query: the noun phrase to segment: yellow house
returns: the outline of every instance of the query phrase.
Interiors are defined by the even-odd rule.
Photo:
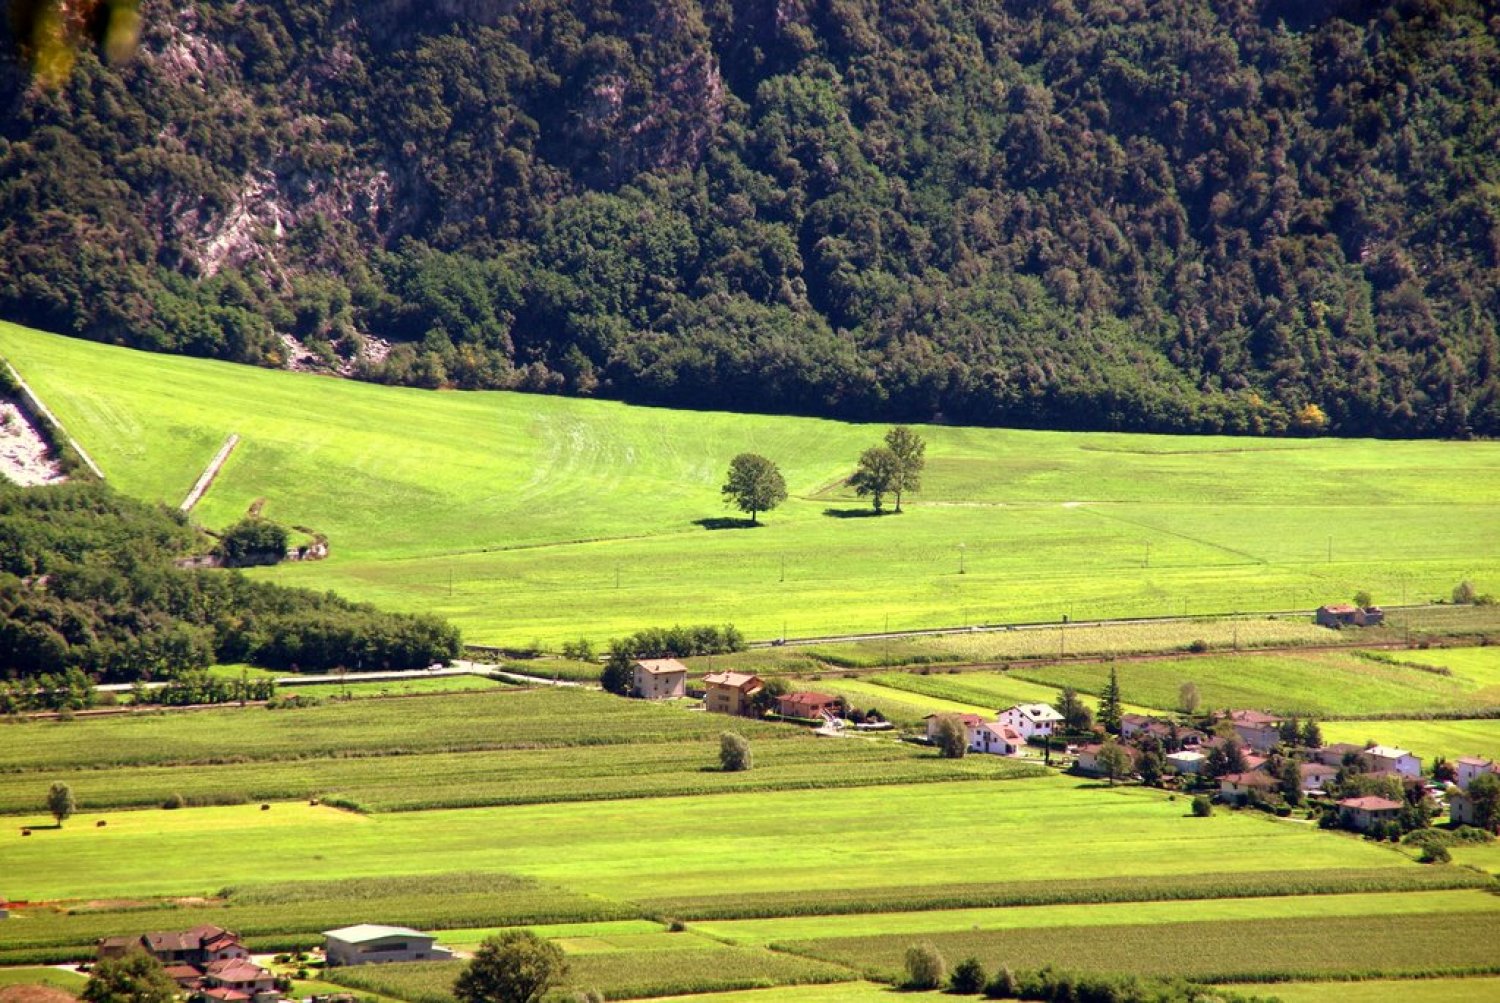
[[[763,687],[763,682],[757,675],[727,671],[719,673],[710,673],[704,677],[705,693],[705,708],[711,712],[737,716],[751,716],[754,712],[752,699]]]

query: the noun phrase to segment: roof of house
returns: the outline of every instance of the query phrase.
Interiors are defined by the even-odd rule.
[[[349,943],[359,943],[399,936],[408,937],[418,937],[431,940],[435,939],[432,935],[424,934],[419,931],[405,927],[370,924],[358,924],[351,926],[323,932],[323,936]]]
[[[1043,703],[1016,704],[1009,710],[1014,710],[1036,723],[1042,723],[1062,721],[1064,717],[1051,706]]]
[[[1304,776],[1313,774],[1328,775],[1333,775],[1338,772],[1338,768],[1326,764],[1318,763],[1299,763],[1299,772]]]
[[[1230,712],[1230,720],[1235,724],[1250,726],[1261,726],[1276,725],[1280,723],[1280,717],[1253,710],[1235,710]]]
[[[1343,799],[1338,802],[1338,807],[1364,810],[1395,810],[1403,807],[1402,803],[1376,796],[1365,796],[1361,797]]]
[[[1377,745],[1368,748],[1363,751],[1367,754],[1381,758],[1398,759],[1412,755],[1409,751],[1393,747],[1389,747]]]
[[[99,947],[124,947],[130,945],[139,943],[141,937],[134,935],[119,935],[101,938],[95,942]]]
[[[1278,786],[1278,781],[1267,774],[1256,772],[1243,772],[1223,775],[1221,781],[1247,787],[1261,787],[1266,788]]]
[[[1007,743],[1013,745],[1020,745],[1025,743],[1025,737],[1011,727],[992,722],[987,722],[979,726],[981,731],[986,731],[997,736]]]
[[[152,952],[178,952],[198,949],[201,944],[201,937],[190,932],[171,931],[173,932],[151,932],[144,935],[145,940]]]
[[[251,999],[250,995],[240,990],[224,987],[213,988],[200,990],[200,995],[230,1003],[237,1003]]]
[[[234,936],[230,931],[212,924],[201,924],[186,931],[187,934],[203,940],[210,940],[224,936]]]
[[[659,659],[636,659],[634,665],[639,667],[649,674],[678,673],[685,673],[689,670],[686,665],[674,658],[663,658]]]
[[[1203,753],[1185,750],[1170,754],[1166,757],[1169,761],[1192,762],[1204,761],[1207,757]]]
[[[808,704],[827,704],[836,703],[838,698],[832,695],[811,691],[798,691],[783,695],[780,699],[786,702]]]
[[[244,959],[236,958],[214,961],[206,966],[206,974],[223,981],[236,982],[253,981],[268,976],[268,972],[260,966]]]
[[[1325,753],[1331,753],[1342,755],[1351,752],[1361,752],[1365,751],[1365,747],[1361,745],[1350,743],[1331,743],[1322,747],[1319,751]]]
[[[1103,747],[1103,743],[1089,743],[1077,746],[1077,751],[1080,755],[1087,753],[1096,755]],[[1118,747],[1125,751],[1133,760],[1138,758],[1143,754],[1139,749],[1129,744],[1119,743]]]
[[[1334,604],[1327,604],[1320,608],[1323,611],[1339,614],[1351,614],[1357,611],[1358,607],[1348,603],[1336,603]]]
[[[705,685],[714,686],[723,686],[735,689],[745,689],[752,685],[759,686],[763,683],[757,675],[730,671],[719,673],[712,673],[705,675],[703,681]]]
[[[201,977],[202,973],[197,967],[187,964],[178,964],[174,965],[164,966],[163,971],[172,979],[179,982],[195,980]]]
[[[934,718],[952,717],[957,719],[963,723],[966,727],[978,727],[985,722],[981,715],[970,713],[963,713],[946,712],[925,715],[924,720],[930,720]]]
[[[1495,762],[1481,757],[1471,756],[1465,756],[1457,758],[1456,762],[1463,765],[1477,766],[1482,768],[1496,766]]]
[[[1267,757],[1254,754],[1246,753],[1244,759],[1247,767],[1247,771],[1254,771],[1258,770],[1266,764],[1268,760]]]

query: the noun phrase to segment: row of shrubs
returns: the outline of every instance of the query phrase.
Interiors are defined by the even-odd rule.
[[[1144,979],[1133,976],[1079,974],[1047,966],[1039,970],[1016,973],[1004,965],[990,977],[978,958],[970,957],[961,962],[949,973],[944,959],[936,947],[930,944],[916,944],[908,948],[906,959],[906,988],[916,990],[945,989],[959,995],[982,995],[990,999],[1013,999],[1054,1003],[1237,1003],[1259,1003],[1264,997],[1247,997],[1216,987],[1199,985],[1181,980]]]

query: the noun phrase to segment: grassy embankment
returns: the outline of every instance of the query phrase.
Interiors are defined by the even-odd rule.
[[[867,507],[837,487],[861,449],[878,439],[882,428],[808,419],[671,411],[601,402],[499,393],[430,393],[137,353],[0,324],[0,347],[123,491],[176,504],[231,430],[243,440],[196,514],[206,525],[225,526],[264,496],[269,516],[329,534],[332,558],[262,573],[289,583],[331,588],[393,608],[449,615],[475,641],[555,643],[584,633],[598,639],[656,623],[730,620],[754,638],[931,625],[1303,607],[1368,588],[1384,602],[1445,596],[1460,578],[1493,590],[1500,568],[1491,542],[1500,535],[1500,444],[1195,438],[930,427],[925,487],[900,518],[836,518]],[[758,529],[704,529],[729,516],[717,492],[729,457],[750,448],[780,462],[793,497]]]

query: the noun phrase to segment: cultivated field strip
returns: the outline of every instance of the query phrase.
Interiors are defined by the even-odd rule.
[[[425,696],[417,700],[363,700],[350,705],[330,702],[316,707],[276,710],[226,708],[212,711],[132,715],[65,722],[36,722],[0,728],[0,773],[133,766],[259,762],[506,749],[603,746],[645,742],[714,739],[730,724],[723,718],[640,701],[626,701],[594,691],[538,690]],[[751,721],[734,721],[731,726],[750,737],[769,740],[799,736],[794,729]]]
[[[1491,891],[1496,882],[1487,875],[1463,868],[1426,869],[1389,867],[1357,869],[1335,867],[1316,871],[1258,871],[1172,875],[1045,879],[984,883],[943,883],[848,890],[837,894],[782,892],[709,896],[668,896],[638,899],[637,904],[649,913],[700,921],[849,915],[932,910],[1187,901],[1233,898],[1308,896],[1314,902],[1319,896],[1409,893],[1457,889]]]
[[[1492,648],[1472,663],[1449,674],[1402,664],[1406,652],[1368,653],[1349,651],[1218,655],[1104,664],[1052,664],[1044,666],[1015,666],[1005,678],[1017,678],[1048,686],[1072,686],[1081,693],[1098,694],[1106,684],[1112,667],[1117,671],[1125,701],[1169,710],[1177,707],[1182,683],[1195,682],[1203,707],[1247,707],[1319,717],[1474,715],[1500,710],[1500,649]],[[949,681],[954,693],[982,693],[982,676],[972,679],[966,674]]]
[[[175,794],[191,806],[311,798],[362,811],[379,812],[705,794],[739,791],[828,788],[977,779],[1003,779],[1041,774],[1042,767],[996,757],[969,757],[957,762],[941,760],[931,749],[887,739],[826,740],[787,726],[776,740],[756,740],[754,770],[726,773],[718,768],[719,742],[686,736],[680,740],[583,747],[331,758],[316,761],[296,760],[194,766],[121,767],[113,770],[47,771],[47,781],[66,781],[86,809],[155,808]],[[34,812],[38,804],[38,778],[30,772],[0,774],[0,813]],[[703,717],[682,714],[683,721],[696,725]]]
[[[220,890],[226,893],[211,900],[150,900],[113,902],[94,908],[78,904],[65,908],[28,910],[24,921],[0,923],[0,961],[7,964],[60,962],[91,956],[98,938],[211,923],[238,931],[257,949],[270,951],[321,944],[320,931],[348,924],[351,915],[378,917],[389,923],[429,929],[460,928],[484,925],[593,922],[632,918],[640,914],[632,906],[499,873],[450,873],[437,876],[316,881]]]
[[[1128,971],[1141,976],[1182,977],[1211,982],[1268,982],[1296,979],[1496,973],[1500,968],[1492,937],[1476,935],[1476,916],[1470,912],[1417,915],[1309,917],[1296,919],[1250,919],[1230,923],[1212,919],[1171,925],[1133,924],[939,933],[923,936],[951,960],[975,955],[991,969],[1003,964],[1017,970],[1038,968],[1066,957],[1069,969],[1104,973]],[[881,981],[897,981],[911,938],[902,934],[789,941],[776,946],[780,950],[848,966]]]
[[[856,977],[848,968],[805,958],[761,950],[719,947],[699,950],[658,950],[572,955],[566,985],[580,990],[597,989],[611,999],[621,999],[791,985],[852,981]],[[452,982],[463,965],[454,961],[340,969],[330,976],[342,985],[406,999],[412,1003],[453,1003]]]

